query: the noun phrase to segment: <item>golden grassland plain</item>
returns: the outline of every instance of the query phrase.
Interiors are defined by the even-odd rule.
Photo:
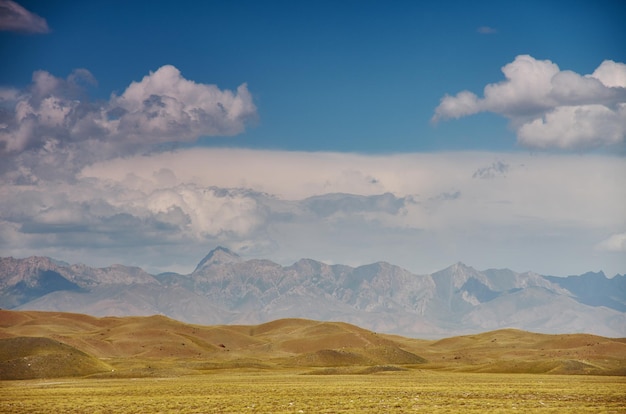
[[[319,413],[372,412],[477,413],[481,412],[502,413],[516,412],[521,413],[626,413],[626,377],[528,374],[455,373],[414,369],[365,375],[308,375],[296,370],[223,370],[197,375],[163,378],[68,379],[7,381],[0,382],[0,413],[164,413],[168,412],[189,413]]]
[[[607,338],[585,334],[549,335],[508,329],[436,340],[422,340],[376,333],[343,322],[324,322],[301,319],[283,319],[257,325],[229,325],[207,326],[185,324],[162,316],[97,318],[85,315],[56,312],[14,311],[0,310],[0,413],[288,413],[395,412],[454,413],[461,412],[626,413],[626,338]]]

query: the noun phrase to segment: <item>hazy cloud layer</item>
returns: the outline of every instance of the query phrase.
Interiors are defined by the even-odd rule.
[[[478,267],[499,266],[528,270],[529,262],[537,265],[533,270],[559,274],[554,263],[568,263],[570,272],[603,269],[609,272],[623,271],[624,255],[614,249],[599,249],[595,247],[618,229],[626,229],[622,206],[626,204],[626,192],[620,184],[626,173],[626,165],[620,157],[594,156],[534,156],[522,154],[466,153],[414,154],[377,156],[330,153],[310,153],[199,148],[104,161],[85,168],[71,182],[43,181],[29,185],[6,185],[0,188],[0,250],[16,255],[47,253],[68,260],[107,262],[124,260],[153,269],[187,270],[213,246],[223,244],[249,256],[269,257],[287,264],[303,256],[355,265],[384,259],[417,270],[435,270],[460,259]],[[588,269],[588,263],[597,263],[597,269]]]
[[[4,31],[8,31],[28,33],[48,33],[50,30],[45,19],[27,10],[23,7],[15,2],[10,0],[0,0],[0,30]]]
[[[87,88],[97,82],[86,69],[77,69],[65,79],[58,78],[45,71],[38,71],[33,74],[32,83],[26,90],[0,89],[0,103],[5,110],[0,113],[0,154],[6,162],[0,173],[10,173],[14,182],[32,182],[41,177],[50,178],[50,174],[70,176],[84,166],[94,162],[153,149],[158,144],[195,141],[199,136],[234,135],[243,131],[248,121],[256,118],[256,108],[244,83],[235,91],[221,90],[213,85],[200,84],[185,79],[175,67],[167,65],[147,75],[139,82],[134,82],[119,96],[114,95],[106,102],[95,102],[88,99]]]
[[[605,60],[592,74],[583,76],[571,71],[562,70],[554,63],[548,60],[539,60],[527,55],[521,55],[501,69],[507,80],[485,86],[482,99],[470,91],[463,91],[454,96],[446,95],[435,110],[433,121],[464,117],[481,112],[491,112],[507,117],[516,131],[519,143],[530,148],[586,149],[623,144],[626,136],[626,64]]]

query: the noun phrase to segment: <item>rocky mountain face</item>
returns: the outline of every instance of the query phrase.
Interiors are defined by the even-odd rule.
[[[282,266],[268,260],[245,260],[227,249],[219,247],[204,257],[190,275],[171,273],[151,275],[138,268],[116,265],[100,269],[62,263],[43,257],[32,257],[24,259],[0,258],[0,307],[7,309],[49,310],[84,313],[99,316],[120,316],[162,314],[185,322],[201,324],[253,324],[289,317],[350,322],[371,330],[408,336],[430,338],[478,332],[508,327],[547,333],[590,333],[613,337],[626,337],[626,276],[617,275],[609,280],[602,272],[564,278],[494,269],[480,271],[460,263],[429,275],[415,275],[402,268],[383,262],[357,267],[330,265],[304,258],[290,266]]]

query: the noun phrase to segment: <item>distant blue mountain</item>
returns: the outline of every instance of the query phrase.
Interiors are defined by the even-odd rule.
[[[515,328],[544,333],[590,333],[613,337],[626,337],[626,276],[618,275],[610,279],[601,272],[565,277],[543,276],[532,272],[518,273],[508,269],[491,269],[480,271],[460,263],[428,275],[417,275],[392,264],[381,262],[360,266],[330,265],[310,259],[302,259],[290,266],[283,266],[268,260],[246,260],[230,250],[219,247],[207,254],[191,274],[165,273],[153,276],[138,268],[116,265],[97,269],[82,265],[70,265],[44,257],[32,257],[24,259],[0,258],[0,308],[75,312],[99,316],[121,316],[162,314],[188,323],[207,324],[255,324],[288,317],[298,317],[319,320],[338,320],[358,325],[371,330],[408,336],[434,338],[506,328]]]
[[[548,280],[570,291],[576,298],[581,303],[591,306],[603,306],[623,312],[626,312],[626,275],[617,275],[610,279],[606,277],[604,273],[601,271],[596,273],[590,272],[580,275],[574,275],[566,277],[543,276]]]

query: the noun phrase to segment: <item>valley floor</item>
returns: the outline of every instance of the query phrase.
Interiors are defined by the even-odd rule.
[[[416,369],[360,375],[309,375],[312,371],[282,369],[278,370],[214,370],[201,374],[166,378],[100,379],[95,378],[10,381],[0,381],[0,413],[163,413],[167,412],[188,413],[317,413],[373,412],[476,413],[482,412],[503,413],[509,412],[540,413],[574,412],[579,413],[622,413],[626,411],[626,376],[604,376],[517,374],[456,373]]]

